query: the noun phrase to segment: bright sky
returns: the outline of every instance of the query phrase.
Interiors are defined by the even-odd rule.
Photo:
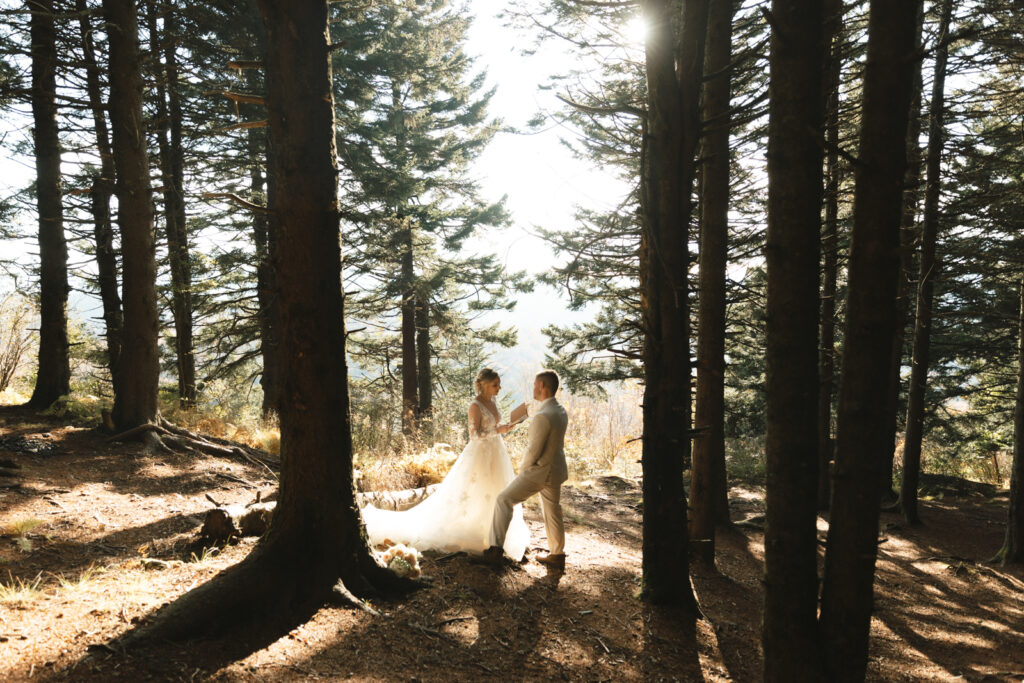
[[[507,193],[514,225],[502,235],[488,235],[490,250],[502,254],[509,269],[539,273],[559,261],[548,244],[534,236],[535,227],[573,231],[573,207],[614,208],[627,190],[623,183],[607,173],[573,157],[560,140],[573,137],[578,133],[551,120],[540,132],[524,134],[499,134],[479,160],[476,167],[488,197],[496,199]],[[559,113],[565,105],[556,99],[556,91],[540,89],[550,75],[573,68],[573,57],[562,45],[550,44],[532,56],[521,55],[522,49],[531,45],[533,39],[503,25],[496,15],[502,10],[501,4],[488,0],[473,0],[473,9],[477,14],[466,51],[478,56],[478,66],[488,71],[488,84],[498,86],[490,110],[511,125],[525,129],[526,122],[539,112]],[[563,293],[539,286],[534,293],[521,298],[514,312],[503,319],[519,328],[519,347],[495,355],[495,364],[519,375],[542,365],[547,342],[540,329],[550,324],[577,322],[589,319],[593,313],[568,311]]]

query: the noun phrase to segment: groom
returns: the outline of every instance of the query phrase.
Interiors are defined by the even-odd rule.
[[[504,541],[513,513],[513,507],[536,493],[540,493],[550,554],[536,558],[538,562],[560,569],[564,569],[564,529],[560,496],[560,485],[569,478],[564,450],[564,440],[568,417],[566,411],[555,398],[559,383],[557,373],[545,369],[535,376],[532,398],[541,402],[538,411],[532,420],[529,432],[529,445],[522,459],[519,475],[498,495],[492,521],[492,537],[494,545],[484,551],[483,560],[490,564],[501,564]]]

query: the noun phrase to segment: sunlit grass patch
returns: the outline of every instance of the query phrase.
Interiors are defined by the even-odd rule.
[[[0,405],[6,406],[21,405],[27,402],[31,396],[30,392],[11,386],[9,386],[0,392]]]
[[[61,397],[41,414],[45,415],[72,419],[77,424],[98,424],[101,419],[102,410],[112,408],[112,402],[108,399],[102,399],[92,394],[73,393]]]
[[[221,550],[217,546],[204,547],[199,554],[192,552],[187,561],[194,564],[203,564],[220,554]]]
[[[12,537],[17,548],[22,552],[32,552],[34,548],[32,541],[28,538],[28,534],[46,523],[42,520],[34,518],[24,518],[7,523],[0,527],[0,537]]]
[[[382,456],[358,456],[355,463],[358,473],[357,477],[361,489],[366,491],[399,490],[418,488],[441,482],[458,455],[448,443],[437,443],[423,450]]]
[[[0,535],[9,536],[23,536],[45,524],[45,521],[37,518],[25,518],[10,522],[0,526]]]
[[[208,412],[197,409],[189,410],[181,410],[175,407],[169,407],[162,412],[170,421],[185,429],[210,437],[225,439],[274,454],[280,454],[280,432],[276,416],[264,418],[240,416],[236,419],[229,419],[218,412]]]
[[[63,591],[72,592],[80,591],[91,587],[99,579],[107,574],[107,569],[103,567],[99,567],[94,564],[90,564],[86,569],[76,576],[71,578],[62,573],[58,574],[52,574],[57,586]]]
[[[8,580],[0,580],[0,605],[12,607],[26,604],[35,601],[44,595],[45,582],[42,573],[36,575],[33,579],[27,580],[14,576],[8,571]]]

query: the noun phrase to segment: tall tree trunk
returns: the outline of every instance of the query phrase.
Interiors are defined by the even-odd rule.
[[[174,231],[168,230],[168,255],[171,268],[178,368],[179,394],[182,407],[192,407],[197,399],[195,356],[193,329],[192,272],[184,192],[183,116],[176,45],[178,22],[174,0],[168,0],[168,10],[165,19],[165,38],[163,46],[166,80],[170,135],[168,216],[174,215]]]
[[[423,293],[418,293],[416,300],[416,331],[417,361],[418,396],[418,417],[420,429],[425,428],[431,419],[432,407],[432,376],[431,371],[430,324],[429,297]]]
[[[117,176],[118,218],[122,239],[124,326],[123,346],[116,378],[113,417],[117,428],[124,430],[156,421],[159,414],[157,397],[159,372],[158,341],[158,317],[155,285],[156,271],[151,189],[142,111],[142,90],[136,9],[133,0],[103,0],[103,6],[108,26],[110,58],[110,111],[113,155]]]
[[[922,74],[923,60],[915,70],[907,139],[907,170],[905,178],[901,222],[900,272],[897,289],[896,324],[890,370],[890,389],[887,398],[887,409],[890,423],[886,431],[891,434],[892,447],[886,450],[881,484],[882,504],[888,506],[897,501],[898,497],[893,488],[893,477],[899,409],[899,398],[902,385],[901,375],[907,318],[909,309],[908,294],[910,290],[909,278],[913,259],[912,254],[917,238],[916,226],[920,192],[921,161],[920,136],[923,81]],[[919,49],[924,20],[924,5],[920,2],[915,37],[915,49]]]
[[[713,563],[715,551],[715,524],[729,524],[727,484],[725,472],[724,413],[726,274],[728,251],[728,217],[730,186],[730,56],[733,8],[732,0],[709,0],[705,70],[709,76],[704,85],[702,111],[705,129],[702,146],[703,170],[701,175],[700,214],[699,293],[695,427],[699,434],[693,445],[691,472],[691,538],[703,541],[697,547],[699,555],[706,563]]]
[[[123,324],[120,296],[118,292],[117,263],[113,239],[114,232],[111,220],[110,201],[115,186],[115,171],[100,80],[100,69],[96,61],[91,18],[85,0],[76,0],[76,11],[78,16],[86,73],[86,84],[89,102],[92,113],[100,163],[99,173],[93,180],[91,191],[91,207],[94,223],[94,236],[98,276],[98,285],[106,330],[105,335],[109,367],[115,387],[118,381],[114,376],[120,364]]]
[[[30,12],[32,103],[37,181],[38,237],[40,253],[40,321],[37,377],[33,393],[27,405],[34,408],[45,408],[70,391],[70,366],[67,324],[67,306],[69,290],[67,272],[67,248],[64,234],[61,177],[61,151],[58,131],[56,93],[56,73],[58,61],[53,0],[29,0],[26,7]]]
[[[148,0],[148,15],[150,42],[156,85],[156,131],[162,180],[166,234],[170,270],[172,310],[175,329],[176,364],[178,379],[179,402],[182,408],[189,408],[196,403],[196,384],[192,318],[191,273],[183,190],[182,114],[179,91],[177,62],[174,44],[176,37],[176,20],[174,7],[168,4],[164,17],[164,35],[162,40],[157,29],[157,4],[152,0]],[[162,53],[164,62],[159,61]]]
[[[259,321],[262,364],[261,387],[263,391],[262,414],[265,418],[280,413],[281,382],[280,336],[282,328],[282,315],[274,265],[276,257],[279,229],[279,219],[276,213],[253,211],[253,236],[257,260],[257,298],[259,305]],[[273,173],[275,166],[272,149],[268,143],[267,128],[249,128],[247,141],[251,161],[250,184],[253,203],[267,207],[275,205],[278,191]],[[251,2],[252,22],[256,52],[264,64],[268,60],[265,29],[257,7]],[[259,92],[264,88],[256,70],[247,70],[248,92]]]
[[[941,184],[941,159],[944,141],[944,88],[948,51],[948,33],[953,0],[945,0],[942,6],[935,49],[935,63],[929,115],[929,136],[926,160],[926,177],[925,198],[919,269],[911,374],[908,392],[907,422],[903,459],[903,475],[900,496],[901,511],[908,525],[920,523],[917,506],[917,491],[920,469],[924,414],[924,403],[929,362],[934,286],[940,266],[936,254]]]
[[[279,498],[271,526],[254,551],[241,562],[182,597],[145,626],[125,637],[118,645],[135,646],[152,641],[193,639],[233,632],[283,632],[307,619],[322,605],[340,576],[347,589],[362,596],[396,581],[391,573],[375,564],[363,538],[352,486],[351,442],[343,318],[336,157],[325,1],[295,3],[290,0],[259,0],[267,32],[267,104],[274,175],[279,184],[271,209],[277,214],[284,239],[279,242],[275,261],[283,313],[282,345],[290,351],[283,355],[283,399],[280,405],[282,465]]]
[[[1010,563],[1024,563],[1024,493],[1022,489],[1024,485],[1024,278],[1020,286],[1020,311],[1018,321],[1018,372],[1014,412],[1013,460],[1012,464],[1009,503],[1006,532],[1003,545],[993,560],[1004,565]]]
[[[281,321],[280,301],[278,296],[273,262],[277,247],[277,217],[273,214],[253,212],[253,235],[257,260],[257,297],[259,304],[259,321],[262,364],[261,385],[263,391],[262,416],[267,417],[279,414],[281,379],[281,360],[279,356]],[[264,129],[251,128],[248,132],[248,139],[251,163],[250,172],[250,185],[253,203],[270,205],[275,197],[273,178],[269,177],[271,161],[267,147]],[[263,174],[261,162],[267,160],[267,177]]]
[[[768,166],[767,302],[766,375],[767,411],[766,449],[767,475],[765,549],[765,600],[762,635],[766,681],[816,681],[819,669],[816,612],[817,602],[816,519],[818,392],[817,341],[819,308],[818,283],[822,196],[822,145],[819,137],[823,122],[823,10],[821,0],[774,1],[770,55]]]
[[[879,517],[880,483],[889,438],[885,399],[890,383],[889,373],[877,371],[889,367],[895,323],[895,301],[899,264],[898,256],[903,179],[906,168],[906,138],[914,69],[918,57],[914,49],[918,3],[871,0],[859,154],[856,172],[853,226],[848,282],[847,315],[837,421],[836,464],[820,618],[826,680],[862,681],[865,677]]]
[[[411,226],[407,225],[403,228],[403,235],[401,245],[401,276],[403,289],[401,304],[402,380],[402,418],[403,434],[408,438],[414,438],[417,433],[418,398],[419,384],[417,369],[416,328],[416,295],[414,284],[413,232]]]
[[[819,460],[817,498],[818,510],[829,509],[831,494],[831,464],[833,453],[832,422],[832,404],[835,381],[835,323],[838,270],[838,214],[840,182],[843,172],[839,162],[839,95],[844,44],[842,28],[843,10],[841,0],[827,0],[824,5],[824,44],[828,54],[824,85],[824,98],[825,136],[827,141],[825,201],[821,243],[823,266],[820,295],[818,430],[818,446]]]
[[[643,597],[653,602],[679,605],[692,614],[697,609],[688,573],[688,540],[683,468],[689,456],[691,431],[688,287],[688,238],[700,121],[699,100],[708,9],[707,0],[686,0],[683,4],[682,28],[676,33],[679,17],[674,15],[677,4],[669,0],[643,0],[641,7],[649,28],[646,44],[647,120],[643,146],[643,186],[640,267],[644,331],[643,470]]]

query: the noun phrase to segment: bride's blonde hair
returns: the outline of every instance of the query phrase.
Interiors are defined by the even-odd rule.
[[[499,378],[498,373],[493,369],[485,367],[478,372],[474,382],[474,388],[477,393],[482,393],[482,388],[484,383],[492,381]]]

